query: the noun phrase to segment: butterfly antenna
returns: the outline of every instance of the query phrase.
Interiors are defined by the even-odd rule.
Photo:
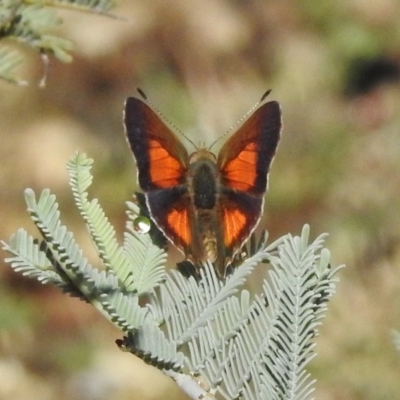
[[[272,89],[270,89],[266,91],[261,98],[259,102],[259,103],[263,102],[266,98],[272,91]]]
[[[269,89],[262,95],[261,99],[257,102],[246,112],[244,116],[237,121],[236,124],[229,129],[212,143],[208,150],[212,150],[210,149],[220,140],[230,133],[235,128],[239,125],[241,125],[254,111],[266,98],[271,92],[273,90]]]
[[[194,142],[188,137],[178,128],[167,118],[166,118],[162,112],[160,112],[148,98],[141,88],[137,88],[137,91],[142,98],[150,105],[155,112],[175,130],[181,134],[187,141],[193,145],[195,149],[199,149],[198,148]]]

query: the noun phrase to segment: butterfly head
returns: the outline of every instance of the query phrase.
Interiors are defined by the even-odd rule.
[[[207,160],[216,163],[217,158],[215,154],[205,148],[200,148],[191,154],[189,158],[189,163],[191,164],[200,161]]]

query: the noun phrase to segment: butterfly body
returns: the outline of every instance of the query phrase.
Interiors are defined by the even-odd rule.
[[[207,149],[199,149],[189,155],[185,147],[150,107],[140,99],[130,98],[126,102],[125,121],[128,141],[136,159],[139,185],[145,193],[147,205],[152,219],[158,227],[172,243],[176,245],[197,268],[207,260],[213,262],[220,277],[224,277],[226,267],[255,228],[260,218],[263,208],[263,198],[266,190],[268,170],[278,144],[281,125],[279,105],[275,102],[269,102],[260,107],[225,144],[217,156]]]

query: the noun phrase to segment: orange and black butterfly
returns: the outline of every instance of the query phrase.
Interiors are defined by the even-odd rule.
[[[169,240],[185,254],[186,258],[198,269],[207,259],[213,262],[219,276],[224,278],[226,269],[256,227],[263,210],[264,196],[267,186],[269,168],[275,154],[281,131],[281,113],[279,105],[275,100],[262,104],[226,142],[217,156],[207,149],[198,149],[190,154],[176,136],[153,110],[142,100],[131,97],[127,99],[124,115],[127,137],[137,163],[139,185],[145,194],[147,206],[153,221]]]

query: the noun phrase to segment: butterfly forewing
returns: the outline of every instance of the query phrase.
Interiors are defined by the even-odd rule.
[[[281,114],[279,104],[274,101],[265,104],[258,108],[238,130],[225,144],[221,149],[218,158],[218,163],[221,173],[221,177],[223,184],[233,189],[256,195],[263,195],[267,187],[267,176],[270,164],[275,154],[277,146],[279,141],[281,128]]]
[[[183,145],[150,107],[138,99],[134,98],[128,98],[126,103],[125,112],[125,122],[127,139],[137,161],[139,184],[144,191],[166,188],[185,183],[188,160],[188,155],[187,151]]]

